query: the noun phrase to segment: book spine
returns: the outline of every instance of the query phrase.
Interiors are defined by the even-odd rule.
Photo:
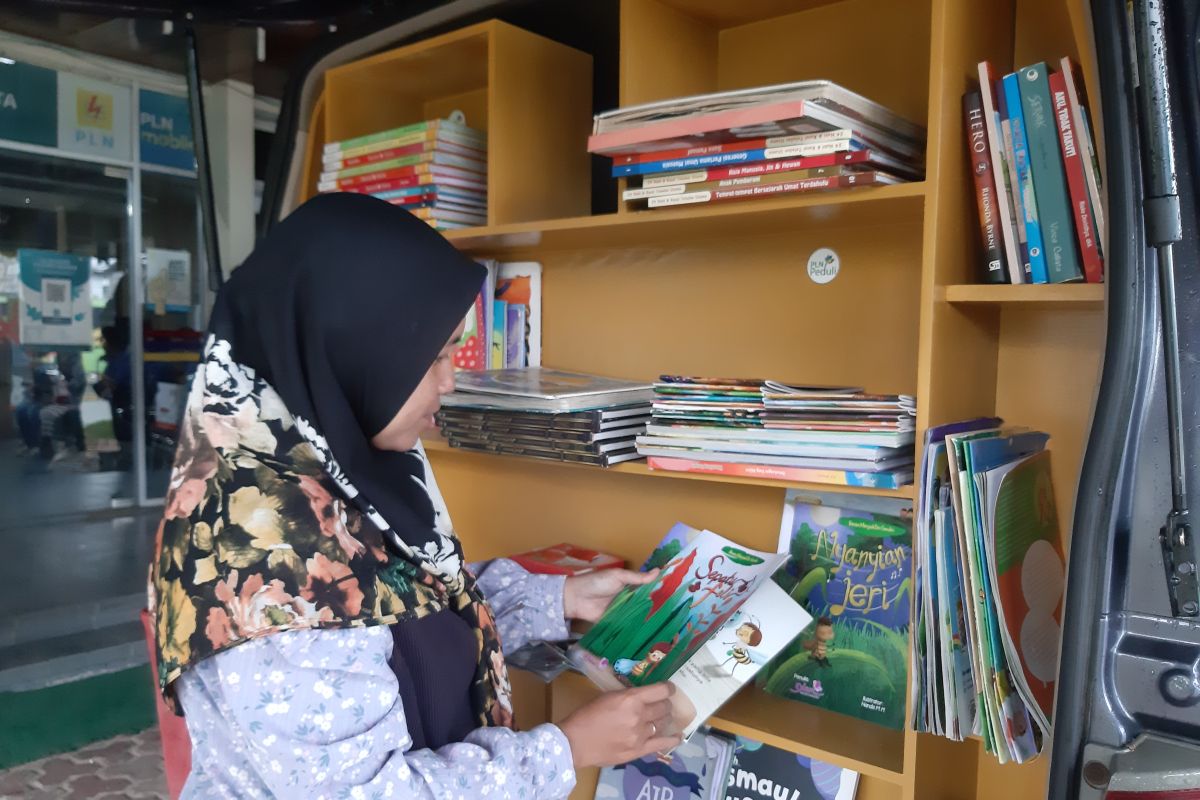
[[[746,478],[765,479],[801,483],[816,483],[847,486],[888,489],[897,489],[906,484],[904,472],[892,472],[872,473],[851,471],[703,461],[691,459],[651,456],[646,459],[649,469]]]
[[[326,152],[322,153],[322,161],[327,164],[351,158],[365,156],[385,150],[409,146],[420,143],[428,142],[438,147],[447,145],[482,153],[486,152],[486,142],[481,138],[463,136],[440,128],[388,138],[367,145]]]
[[[417,164],[413,166],[382,170],[336,181],[323,181],[318,184],[318,191],[324,192],[337,190],[370,193],[369,187],[387,184],[391,188],[403,188],[399,181],[419,178],[423,179],[406,185],[416,185],[437,180],[452,179],[472,184],[477,191],[485,191],[486,185],[477,179],[482,177],[467,173],[456,174],[456,170],[443,168],[428,164]]]
[[[437,130],[444,128],[470,138],[481,138],[481,132],[466,127],[446,120],[428,120],[416,123],[345,140],[329,143],[324,146],[323,151],[327,153],[367,146],[391,139],[422,132]]]
[[[1083,277],[1075,241],[1074,229],[1048,81],[1048,66],[1043,62],[1022,69],[1017,75],[1020,97],[1026,130],[1031,178],[1037,203],[1048,282],[1059,283],[1079,280]]]
[[[627,201],[643,200],[653,197],[701,191],[730,188],[741,185],[767,185],[810,178],[841,175],[844,171],[844,167],[824,167],[739,177],[688,184],[675,184],[625,190],[622,194],[622,198]]]
[[[1096,241],[1096,234],[1087,191],[1082,157],[1079,151],[1080,142],[1075,127],[1062,73],[1056,73],[1049,76],[1049,85],[1059,136],[1059,142],[1067,183],[1077,242],[1086,280],[1090,283],[1099,283],[1102,279],[1102,267]]]
[[[334,160],[326,160],[323,164],[323,170],[329,172],[339,172],[361,166],[380,163],[407,156],[432,152],[444,153],[483,162],[487,156],[479,151],[448,144],[434,140],[429,140],[410,144],[383,149],[360,155]]]
[[[970,92],[964,96],[964,122],[967,133],[967,141],[974,179],[982,240],[985,249],[984,268],[984,280],[989,283],[1005,283],[1003,248],[997,208],[996,183],[994,178],[983,108],[982,98],[979,92]]]
[[[978,65],[980,88],[995,196],[995,205],[998,211],[1003,254],[1009,282],[1018,284],[1024,282],[1023,258],[1017,231],[1017,221],[1010,177],[1005,151],[996,87],[991,64],[985,61]]]
[[[647,201],[650,207],[661,207],[733,200],[831,189],[859,185],[868,185],[878,182],[878,172],[865,172],[848,175],[814,178],[762,186],[741,187],[721,190],[689,192],[682,194],[651,198]]]
[[[1014,164],[1015,164],[1027,238],[1029,259],[1031,271],[1031,283],[1048,283],[1048,269],[1043,247],[1042,229],[1040,223],[1040,210],[1034,190],[1033,175],[1030,168],[1024,115],[1020,95],[1019,78],[1014,73],[1005,76],[1003,80],[1012,131]]]
[[[818,143],[855,138],[855,132],[849,129],[833,130],[787,136],[759,138],[688,148],[680,148],[614,156],[613,161],[614,167],[650,162],[708,156],[746,150],[763,149]]]
[[[1099,166],[1085,108],[1078,87],[1074,65],[1068,57],[1063,57],[1060,63],[1061,70],[1074,120],[1077,137],[1081,137],[1084,148],[1082,154],[1084,161],[1084,170],[1093,217],[1097,235],[1097,246],[1102,259],[1106,240],[1106,227],[1104,209],[1100,192],[1101,186]]]
[[[868,162],[872,155],[870,150],[859,150],[799,158],[789,158],[742,165],[719,167],[691,172],[681,172],[644,176],[642,183],[643,188],[703,182],[729,178],[823,167],[860,164]]]
[[[1002,85],[997,81],[998,117],[1002,139],[1002,158],[1013,211],[1013,228],[1018,248],[1018,264],[1021,277],[1019,283],[1032,283],[1032,275],[1028,252],[1028,247],[1024,215],[1024,207],[1021,200],[1020,185],[1017,173],[1013,146],[1011,122],[1007,112],[1007,105]]]
[[[507,312],[508,302],[500,300],[493,300],[493,307],[491,345],[489,364],[490,369],[504,369],[506,352]]]
[[[486,174],[486,163],[433,151],[429,151],[342,170],[325,171],[320,174],[320,181],[339,180],[346,179],[376,171],[425,164],[449,166],[470,171],[482,175]]]
[[[695,169],[712,166],[722,166],[727,164],[743,162],[748,163],[779,158],[815,156],[854,150],[864,149],[860,141],[852,139],[838,139],[830,141],[812,144],[739,151],[699,157],[645,162],[622,166],[614,166],[612,170],[613,177],[624,177],[653,173]]]

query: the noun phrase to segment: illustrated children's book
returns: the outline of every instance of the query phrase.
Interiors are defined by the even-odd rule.
[[[647,562],[662,569],[654,582],[619,593],[604,615],[570,652],[574,666],[606,691],[671,680],[677,690],[672,698],[677,728],[686,739],[767,662],[793,640],[811,619],[808,614],[769,579],[787,555],[749,550],[711,531],[697,531],[677,524]]]
[[[594,798],[598,800],[724,800],[726,783],[733,754],[734,745],[731,739],[709,731],[701,731],[664,758],[650,755],[623,765],[605,768],[601,771]]]
[[[802,604],[817,621],[758,675],[766,691],[900,730],[904,722],[911,587],[911,526],[907,520],[875,512],[857,511],[801,502],[789,493],[781,527],[780,550],[788,554],[786,566],[775,574],[775,582],[794,600]]]
[[[857,772],[776,748],[738,736],[735,740],[733,760],[728,777],[725,797],[729,800],[760,800],[764,798],[786,798],[790,800],[852,800],[856,793],[859,776]]]
[[[624,561],[619,557],[588,548],[568,543],[560,543],[555,545],[511,556],[509,557],[530,573],[545,574],[578,575],[602,569],[620,568],[624,566]]]

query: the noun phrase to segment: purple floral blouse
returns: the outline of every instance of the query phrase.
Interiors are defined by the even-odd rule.
[[[479,728],[460,741],[436,750],[413,750],[395,675],[389,665],[394,640],[387,626],[286,632],[251,641],[203,660],[179,678],[176,687],[192,743],[192,770],[182,794],[184,800],[203,798],[279,798],[381,800],[388,798],[454,800],[480,798],[543,800],[566,797],[576,784],[569,745],[560,729],[547,723],[522,733],[503,728]],[[471,567],[493,608],[506,653],[532,639],[566,639],[561,576],[530,575],[514,562],[502,559]]]

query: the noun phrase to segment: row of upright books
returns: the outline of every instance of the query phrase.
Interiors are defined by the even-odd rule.
[[[481,259],[477,261],[487,269],[484,283],[466,317],[462,342],[454,357],[456,370],[477,371],[533,367],[540,367],[542,346],[541,265],[536,262],[501,262],[491,259]]]
[[[990,62],[979,63],[979,90],[966,93],[963,100],[967,146],[974,178],[984,255],[983,280],[992,283],[1028,283],[1101,282],[1103,278],[1103,245],[1106,235],[1100,171],[1084,97],[1071,60],[1063,57],[1056,72],[1043,61],[997,78]]]
[[[911,651],[913,729],[957,740],[976,734],[1000,762],[1025,762],[1038,756],[1050,742],[1067,567],[1059,533],[1046,433],[1007,427],[999,419],[983,418],[932,428],[926,435],[915,529],[914,561],[916,577],[915,630],[920,632]]]
[[[612,177],[632,179],[622,198],[634,206],[650,208],[709,203],[867,185],[890,184],[922,179],[924,172],[925,130],[883,106],[830,81],[816,80],[672,99],[618,109],[596,115],[588,151],[612,158]]]
[[[648,457],[648,466],[655,469],[894,489],[912,482],[915,401],[911,396],[867,394],[859,387],[801,387],[757,379],[663,376],[655,386],[652,418],[646,434],[637,439],[638,452]]]
[[[487,152],[486,135],[457,121],[446,119],[433,119],[350,139],[326,143],[317,188],[318,192],[354,192],[372,195],[404,208],[440,230],[481,226],[487,223]]]

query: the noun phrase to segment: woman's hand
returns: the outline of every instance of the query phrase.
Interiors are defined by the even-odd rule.
[[[637,688],[607,692],[569,715],[559,726],[570,743],[575,768],[613,766],[635,760],[649,754],[672,749],[681,742],[681,736],[673,728],[671,700],[676,689],[668,681]]]
[[[658,569],[645,573],[621,569],[604,569],[565,579],[563,594],[564,610],[566,618],[595,623],[608,607],[616,595],[626,586],[639,586],[653,581],[657,577]]]

